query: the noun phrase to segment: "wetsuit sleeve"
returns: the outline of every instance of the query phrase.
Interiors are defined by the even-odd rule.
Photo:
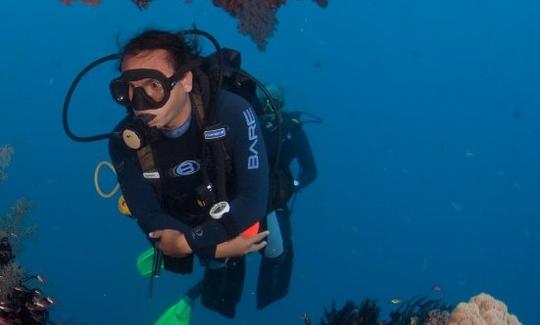
[[[215,256],[216,245],[232,238],[226,232],[224,226],[220,223],[216,221],[208,221],[198,227],[193,228],[168,214],[162,208],[158,196],[153,187],[142,175],[135,152],[125,147],[120,138],[112,138],[109,144],[110,155],[113,162],[121,189],[127,204],[132,214],[136,219],[143,232],[147,235],[154,230],[171,229],[179,231],[183,233],[190,247],[194,253],[203,258],[210,258]]]
[[[229,126],[229,149],[232,153],[233,180],[235,187],[234,195],[229,198],[231,211],[221,219],[229,233],[234,236],[239,234],[264,217],[267,211],[269,184],[269,171],[266,150],[258,119],[253,110],[247,102],[240,100],[234,109],[230,109],[226,122]]]
[[[311,147],[310,143],[302,127],[300,127],[292,134],[292,144],[296,160],[298,158],[299,168],[299,173],[297,181],[300,183],[297,187],[297,190],[301,190],[309,185],[314,181],[317,176],[317,170],[315,161],[313,153]]]

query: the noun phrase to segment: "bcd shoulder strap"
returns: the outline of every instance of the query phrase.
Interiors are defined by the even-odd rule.
[[[141,170],[142,170],[144,178],[150,181],[155,188],[158,193],[161,194],[161,177],[158,169],[156,166],[151,145],[147,144],[148,145],[142,147],[136,151]]]
[[[194,105],[196,118],[203,131],[202,137],[203,147],[201,170],[203,181],[208,188],[215,188],[215,198],[216,202],[227,201],[226,184],[226,175],[229,168],[226,167],[230,164],[230,158],[227,152],[224,141],[227,134],[227,126],[217,122],[215,107],[205,107],[201,95],[193,92],[190,96]],[[211,182],[208,171],[211,163],[215,173],[213,173],[214,182]],[[215,98],[211,100],[212,106],[215,102]],[[209,113],[208,109],[215,110]]]

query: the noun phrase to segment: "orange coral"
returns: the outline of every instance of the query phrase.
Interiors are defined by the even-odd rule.
[[[470,299],[468,303],[462,302],[456,307],[450,316],[449,325],[523,325],[519,321],[516,316],[508,313],[507,307],[504,303],[485,293],[482,293]]]

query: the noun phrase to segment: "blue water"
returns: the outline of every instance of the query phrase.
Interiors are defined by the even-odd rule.
[[[395,307],[389,300],[424,295],[456,304],[484,291],[505,302],[524,324],[540,324],[538,301],[540,265],[540,2],[533,0],[377,1],[333,0],[325,10],[308,1],[291,1],[279,11],[279,26],[265,53],[236,31],[236,21],[208,1],[155,1],[147,12],[138,11],[129,0],[107,1],[95,8],[77,3],[69,7],[55,1],[5,1],[0,12],[2,49],[0,144],[9,143],[16,149],[8,180],[0,185],[2,211],[19,196],[29,197],[35,204],[29,220],[40,225],[38,233],[27,242],[19,258],[29,273],[42,273],[49,281],[43,290],[58,301],[51,314],[55,321],[69,320],[74,324],[150,324],[201,276],[201,269],[188,276],[165,274],[155,284],[154,298],[147,299],[148,282],[137,275],[133,260],[148,245],[134,222],[117,214],[115,201],[101,199],[94,190],[93,175],[97,162],[109,159],[106,142],[83,144],[70,141],[62,130],[61,109],[66,91],[75,74],[94,58],[116,52],[120,44],[147,26],[177,30],[194,24],[213,33],[224,46],[242,49],[245,68],[264,81],[280,81],[287,89],[289,107],[313,112],[324,119],[324,124],[306,126],[317,158],[320,177],[298,197],[293,218],[296,257],[289,297],[262,311],[256,311],[254,291],[259,255],[248,258],[248,277],[236,320],[229,321],[196,304],[192,324],[302,324],[302,314],[308,313],[316,324],[333,299],[340,305],[349,299],[377,298],[385,315]],[[112,62],[89,74],[75,94],[70,121],[78,135],[109,131],[124,113],[109,97],[107,82],[117,74]],[[112,174],[102,176],[105,187],[112,186]],[[441,292],[431,292],[434,283],[444,288]]]

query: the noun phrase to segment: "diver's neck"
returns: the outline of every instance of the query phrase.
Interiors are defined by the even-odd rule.
[[[183,108],[180,111],[177,117],[171,121],[171,123],[167,126],[167,130],[174,130],[183,126],[186,122],[190,120],[191,116],[191,101],[189,97],[188,97]]]
[[[186,133],[191,125],[191,103],[189,106],[184,108],[178,115],[178,119],[169,124],[173,127],[168,127],[161,130],[164,135],[169,138],[176,138],[180,137]]]

